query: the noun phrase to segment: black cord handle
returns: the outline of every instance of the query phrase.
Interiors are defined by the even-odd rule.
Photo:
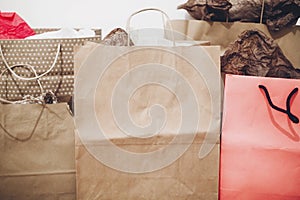
[[[286,110],[279,107],[273,104],[272,100],[271,99],[268,91],[266,87],[262,85],[259,85],[259,88],[263,90],[265,94],[269,104],[273,109],[283,113],[287,114],[290,120],[294,123],[298,124],[299,122],[299,118],[292,114],[291,111],[291,105],[290,105],[292,97],[298,92],[298,88],[293,89],[292,91],[287,98],[286,103]]]

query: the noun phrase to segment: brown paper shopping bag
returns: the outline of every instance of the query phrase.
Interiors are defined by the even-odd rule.
[[[154,46],[132,47],[95,46],[81,47],[75,55],[75,61],[81,63],[76,70],[74,103],[77,134],[75,148],[76,159],[77,199],[206,199],[218,199],[219,159],[220,109],[220,94],[219,47],[214,46],[206,47],[197,46],[181,47],[166,47]],[[77,55],[82,59],[76,59]]]
[[[174,56],[170,51],[179,53],[183,56],[191,56],[203,63],[200,67],[207,68],[216,68],[215,64],[205,61],[208,57],[200,55],[210,51],[218,57],[218,47],[183,47],[173,48],[143,47],[117,47],[97,46],[86,58],[77,73],[77,78],[75,90],[75,114],[76,126],[79,136],[76,140],[76,159],[77,193],[78,199],[183,199],[188,197],[194,199],[218,199],[219,149],[219,138],[220,109],[212,109],[214,101],[203,78],[190,65],[191,60],[183,60]],[[180,72],[192,86],[197,102],[193,110],[181,111],[179,106],[188,107],[193,95],[185,88],[183,80],[177,80],[172,70]],[[162,104],[166,113],[167,121],[158,134],[153,136],[149,133],[149,129],[160,125],[161,113],[150,108],[156,104]],[[132,98],[126,99],[127,89],[141,81],[146,81],[146,85],[141,84],[141,88],[132,94]],[[126,109],[122,110],[124,102],[117,101],[128,101],[130,116],[138,127],[133,127],[126,122]],[[201,146],[207,148],[212,147],[207,155],[202,158],[198,156]],[[102,78],[101,71],[110,60],[115,60],[105,71]],[[201,117],[200,121],[195,122],[193,116],[195,110]],[[183,119],[191,127],[180,128]],[[96,90],[92,84],[98,84],[93,80],[100,79]],[[169,90],[159,85],[171,84]],[[97,119],[102,126],[97,132]],[[95,97],[95,103],[90,102],[89,97]],[[221,94],[216,88],[210,88],[216,93]],[[117,117],[113,112],[115,108],[123,111],[116,111]],[[116,95],[121,97],[112,97],[114,89]],[[152,84],[148,79],[161,84]],[[149,66],[153,62],[158,68]],[[141,70],[137,70],[136,66],[142,66]],[[115,105],[111,107],[111,101],[115,101]],[[122,130],[129,131],[127,136]],[[217,76],[212,80],[218,82]],[[173,163],[169,160],[175,156]],[[198,125],[193,127],[193,121]],[[114,120],[121,120],[120,124]],[[147,128],[149,123],[153,126]],[[102,138],[101,131],[105,134]],[[171,66],[170,69],[163,66]],[[140,126],[146,126],[143,130]],[[122,54],[131,51],[126,55]],[[127,75],[126,79],[121,78]],[[92,118],[96,116],[96,121]]]
[[[75,172],[74,149],[74,123],[67,104],[62,103],[60,104],[49,104],[45,105],[37,104],[0,104],[0,195],[0,199],[18,200],[21,199],[26,200],[43,199],[60,200],[62,199],[71,200],[75,199]]]
[[[300,52],[300,46],[298,45],[300,42],[300,27],[298,26],[289,27],[277,32],[270,32],[266,25],[258,23],[236,22],[210,22],[199,20],[171,20],[171,24],[174,30],[175,31],[181,33],[175,38],[183,40],[189,38],[196,40],[202,40],[209,41],[213,45],[221,45],[221,51],[224,52],[228,48],[230,44],[237,40],[239,35],[246,30],[257,29],[265,33],[269,37],[275,40],[283,52],[285,56],[289,59],[295,68],[300,68],[300,58],[296,52]]]

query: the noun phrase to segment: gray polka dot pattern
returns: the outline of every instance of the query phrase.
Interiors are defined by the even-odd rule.
[[[54,39],[17,40],[0,40],[0,43],[4,57],[10,66],[18,64],[29,64],[35,67],[38,74],[42,74],[48,70],[54,62],[59,43],[61,46],[58,59],[52,71],[44,77],[40,78],[41,83],[45,91],[53,91],[57,97],[68,96],[73,95],[74,73],[74,57],[73,50],[75,46],[83,45],[85,41],[101,42],[101,30],[97,30],[95,37],[86,38]],[[20,80],[13,76],[7,71],[5,71],[6,67],[0,55],[0,74],[4,73],[0,78],[0,97],[13,101],[22,99],[23,95],[29,95],[38,96],[41,94],[39,86],[35,80],[29,81]],[[33,75],[32,71],[23,67],[14,68],[14,70],[17,74],[24,77],[32,77]],[[41,33],[47,31],[56,30],[54,29],[37,29],[36,32]]]

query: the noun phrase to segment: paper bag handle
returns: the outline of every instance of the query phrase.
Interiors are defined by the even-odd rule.
[[[35,74],[35,77],[31,77],[29,78],[21,76],[20,76],[13,71],[12,69],[16,67],[26,66],[27,67],[31,69],[34,69],[34,67],[28,64],[17,64],[10,66],[9,65],[3,54],[2,48],[0,44],[0,51],[1,57],[8,71],[17,78],[21,80],[28,80],[26,81],[32,80],[36,80],[46,75],[50,72],[51,72],[55,65],[56,65],[60,51],[61,46],[62,45],[58,44],[57,49],[57,51],[53,62],[49,69],[45,72],[39,75]]]
[[[260,24],[262,24],[263,16],[265,5],[265,0],[262,0],[262,5],[260,19]]]
[[[290,106],[291,98],[298,92],[298,88],[293,89],[288,96],[286,102],[286,110],[279,107],[273,104],[272,100],[271,99],[268,91],[266,87],[262,85],[259,85],[258,87],[263,90],[265,94],[269,104],[271,108],[280,112],[287,114],[290,120],[294,123],[298,124],[299,122],[299,118],[292,114],[291,111],[291,104]]]
[[[4,64],[6,68],[6,70],[5,70],[0,73],[0,77],[5,73],[3,72],[9,71],[12,75],[21,80],[29,81],[32,80],[36,80],[40,88],[41,92],[41,96],[43,96],[44,92],[44,90],[41,83],[39,79],[40,78],[46,75],[50,72],[52,71],[52,70],[55,66],[57,62],[60,51],[60,49],[61,45],[59,43],[57,46],[57,51],[53,62],[50,68],[45,72],[39,75],[37,73],[34,67],[34,66],[27,64],[17,64],[10,66],[9,65],[5,58],[4,54],[3,56],[2,46],[0,44],[0,54]],[[16,104],[25,103],[29,101],[40,102],[42,101],[38,98],[33,97],[33,96],[28,95],[24,97],[22,97],[26,99],[19,101],[9,101],[0,97],[0,101],[5,103]],[[15,73],[13,69],[17,67],[24,67],[29,69],[30,70],[34,73],[34,77],[31,77],[29,78],[21,76]],[[55,95],[50,92],[51,96],[53,96]]]
[[[163,11],[157,8],[144,8],[146,9],[142,9],[133,13],[134,14],[131,14],[127,20],[126,26],[126,30],[128,34],[128,41],[127,45],[129,46],[130,42],[130,25],[132,17],[140,13],[148,11],[156,11],[161,13],[162,15],[163,20],[164,22],[164,17],[166,18],[171,31],[173,46],[176,46],[174,34],[174,29],[173,29],[171,21],[168,15]],[[166,29],[166,27],[164,23],[163,26],[164,24],[164,29]]]
[[[10,66],[9,65],[3,54],[2,47],[0,44],[0,54],[6,68],[7,69],[2,72],[1,71],[0,78],[4,73],[5,71],[9,71],[12,75],[21,80],[29,81],[32,80],[36,80],[40,88],[41,92],[41,96],[43,96],[44,92],[43,88],[39,79],[40,78],[46,75],[50,72],[51,72],[55,65],[56,65],[60,51],[61,45],[59,44],[58,43],[56,55],[55,56],[54,61],[49,69],[45,72],[39,75],[37,73],[34,67],[35,66],[33,66],[29,64],[17,64]],[[14,72],[13,69],[17,67],[24,67],[29,69],[34,73],[34,77],[27,78],[19,75]],[[0,101],[5,103],[16,104],[25,103],[29,101],[41,102],[41,100],[32,96],[27,95],[27,96],[24,97],[28,98],[20,101],[9,101],[0,97]],[[51,96],[54,96],[54,94],[50,93]]]
[[[6,103],[21,103],[24,101],[14,101],[16,102],[6,100],[0,97],[0,101]],[[29,70],[30,70],[35,74],[33,75],[37,76],[37,73],[33,66],[29,65],[27,66],[21,66],[23,67],[29,68]],[[13,68],[20,67],[20,66],[11,66],[13,67],[9,67],[5,70],[1,72],[0,77],[3,76],[4,73],[9,69],[13,71]],[[45,93],[44,92],[42,85],[39,79],[36,80],[40,88],[41,94]]]
[[[36,97],[29,95],[27,95],[23,96],[23,100],[14,101],[10,101],[2,98],[0,96],[0,102],[11,104],[23,104],[30,103],[47,104],[52,104],[57,102],[57,100],[54,93],[50,91],[50,92],[45,93],[41,83],[39,79],[36,80],[40,88],[41,94],[40,96]],[[10,69],[12,70],[16,67],[24,67],[29,68],[29,70],[33,71],[34,75],[37,76],[36,70],[35,70],[33,66],[27,65],[29,66],[16,66]],[[6,69],[0,73],[0,77],[8,70]]]

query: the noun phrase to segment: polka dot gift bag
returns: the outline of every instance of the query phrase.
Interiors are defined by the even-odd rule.
[[[0,98],[9,101],[14,101],[23,100],[25,96],[37,97],[41,95],[41,88],[35,79],[38,79],[43,87],[43,93],[52,92],[58,100],[58,102],[69,102],[73,93],[74,71],[73,50],[74,46],[78,46],[83,45],[85,41],[90,41],[99,42],[101,39],[101,30],[95,30],[95,37],[69,38],[41,39],[18,39],[0,40]],[[45,32],[55,31],[55,29],[35,29],[37,34]],[[35,72],[31,71],[33,67]]]

